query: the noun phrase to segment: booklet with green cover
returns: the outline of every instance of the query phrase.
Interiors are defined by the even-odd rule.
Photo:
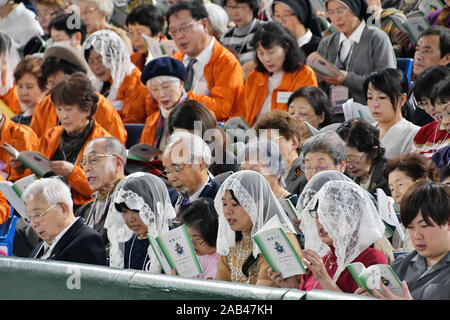
[[[361,262],[356,262],[347,266],[347,268],[358,285],[359,287],[363,287],[371,294],[375,296],[373,292],[374,289],[380,289],[380,280],[393,293],[398,296],[403,296],[402,284],[400,280],[393,270],[389,265],[381,264],[372,265],[366,268]]]
[[[175,269],[178,275],[186,277],[194,277],[203,272],[197,256],[195,252],[189,235],[185,225],[182,225],[159,236],[154,239],[149,235],[149,240],[153,250],[166,274],[170,274],[171,270]]]
[[[24,200],[22,199],[22,195],[26,188],[37,179],[36,174],[31,175],[27,176],[18,180],[14,183],[7,181],[0,181],[0,192],[2,192],[9,202],[14,208],[22,217],[26,217],[26,206]]]
[[[296,275],[305,274],[306,270],[300,258],[291,242],[282,228],[281,224],[277,216],[274,216],[261,227],[259,231],[254,234],[253,238],[270,266],[274,272],[281,272],[281,277],[285,278]]]
[[[51,169],[50,165],[51,161],[39,152],[35,151],[24,151],[20,152],[15,148],[11,144],[6,143],[0,146],[2,148],[6,151],[13,157],[20,161],[23,165],[25,167],[33,171],[37,176],[42,177],[46,177],[54,175]]]

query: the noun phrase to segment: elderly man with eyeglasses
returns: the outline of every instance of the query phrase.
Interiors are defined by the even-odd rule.
[[[115,188],[119,181],[123,179],[125,175],[125,168],[127,156],[126,149],[120,141],[112,137],[100,137],[90,141],[86,147],[82,158],[80,164],[85,174],[87,183],[94,192],[93,195],[94,200],[80,207],[76,212],[76,216],[83,217],[86,221],[87,225],[91,227],[101,235],[107,250],[109,249],[109,241],[107,235],[107,231],[104,226],[109,208]]]
[[[107,265],[105,246],[99,234],[86,225],[83,219],[75,217],[72,209],[73,205],[70,189],[61,179],[57,178],[44,178],[37,180],[30,185],[28,187],[22,196],[26,204],[26,209],[27,215],[24,220],[30,225],[42,241],[36,245],[29,257],[37,259],[57,260],[62,261],[102,265]]]

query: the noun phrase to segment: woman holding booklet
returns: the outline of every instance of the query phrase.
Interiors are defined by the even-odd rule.
[[[315,175],[306,186],[299,200],[298,208],[301,213],[301,223],[300,228],[305,236],[305,247],[303,251],[304,263],[308,270],[299,283],[293,277],[281,279],[278,274],[269,269],[269,275],[280,287],[295,287],[305,291],[320,289],[353,293],[359,287],[346,267],[351,263],[360,262],[367,267],[374,264],[388,264],[384,253],[372,247],[375,242],[381,239],[385,228],[375,206],[366,191],[341,173],[333,171],[324,171]]]
[[[156,176],[148,173],[137,172],[129,175],[119,182],[114,192],[113,199],[114,204],[110,206],[105,225],[111,246],[109,254],[111,267],[149,271],[153,273],[161,273],[161,267],[149,243],[148,235],[157,236],[169,231],[169,219],[175,218],[175,212],[171,203],[167,188],[162,180]]]
[[[275,215],[279,220],[297,254],[301,257],[301,250],[295,235],[295,230],[284,211],[280,203],[271,190],[268,182],[262,175],[254,171],[244,170],[233,174],[226,179],[221,186],[215,198],[215,207],[219,217],[219,225],[216,248],[220,256],[217,269],[216,280],[271,286],[275,284],[268,276],[268,262],[261,253],[260,249],[252,237]]]

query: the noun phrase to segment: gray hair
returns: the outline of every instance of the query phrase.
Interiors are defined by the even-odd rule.
[[[346,145],[342,138],[334,131],[326,131],[319,134],[308,138],[302,146],[301,159],[302,164],[304,164],[305,158],[308,153],[312,153],[321,152],[329,155],[336,165],[342,161],[346,160]]]
[[[107,18],[111,17],[114,11],[114,2],[111,0],[88,0],[88,1],[93,3],[96,4],[100,11],[104,13],[107,17]]]
[[[54,205],[60,203],[65,203],[71,210],[73,206],[73,203],[70,189],[67,184],[58,178],[54,177],[52,178],[42,178],[35,181],[27,187],[25,191],[22,195],[22,199],[25,201],[28,201],[32,199],[37,195],[41,195],[44,199],[49,205]]]
[[[237,158],[239,164],[245,161],[256,161],[266,166],[269,170],[271,174],[280,178],[286,170],[287,165],[281,153],[277,143],[269,139],[261,138],[253,138],[246,144],[244,149],[239,152]]]
[[[222,35],[228,30],[227,26],[229,21],[229,17],[227,13],[223,7],[214,3],[207,3],[206,5],[205,3],[205,8],[208,14],[208,19],[210,23],[211,26],[215,32],[221,35]]]
[[[183,157],[186,163],[193,164],[197,164],[201,163],[202,158],[208,167],[212,161],[212,156],[211,151],[207,143],[199,136],[191,133],[186,130],[179,130],[181,131],[174,132],[169,138],[163,154],[164,157],[170,154],[174,151],[181,151],[179,148],[183,149]],[[174,150],[174,146],[178,145],[180,143],[179,147]]]
[[[124,162],[124,167],[125,167],[127,159],[127,151],[125,147],[117,138],[113,137],[99,137],[94,139],[93,139],[89,142],[87,146],[95,142],[101,142],[104,149],[106,153],[111,154],[119,155],[123,160]]]

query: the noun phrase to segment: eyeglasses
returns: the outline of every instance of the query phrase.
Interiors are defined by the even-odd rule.
[[[96,7],[92,7],[90,8],[84,9],[80,9],[80,15],[84,16],[89,15],[96,11],[97,10],[99,9]]]
[[[182,26],[176,27],[172,27],[168,29],[168,31],[169,35],[173,38],[174,37],[180,32],[184,34],[188,32],[191,27],[192,26],[197,23],[201,21],[199,20],[197,21],[193,21],[189,23],[181,25]]]
[[[316,218],[318,218],[318,202],[314,208],[309,210],[310,216],[315,219]]]
[[[429,107],[430,103],[421,101],[419,101],[416,106],[417,106],[417,108],[424,110],[426,110],[427,107]]]
[[[350,166],[350,164],[354,165],[358,165],[364,157],[364,154],[358,157],[359,156],[351,156],[353,155],[347,156],[347,162]]]
[[[274,14],[273,17],[275,20],[284,20],[284,21],[289,19],[291,17],[295,15],[294,13],[284,13],[280,15],[278,14]]]
[[[309,172],[313,171],[318,172],[324,171],[329,169],[329,167],[324,165],[318,165],[316,166],[303,166],[303,171],[305,172]]]
[[[91,153],[93,154],[83,155],[79,163],[80,167],[83,169],[89,164],[94,166],[99,159],[99,158],[104,157],[112,157],[117,156],[114,154],[105,154]]]
[[[347,7],[341,7],[343,8],[339,8],[335,11],[332,11],[328,10],[327,13],[329,17],[334,16],[342,16],[346,14],[349,10],[349,8]]]
[[[40,214],[28,215],[24,218],[24,220],[27,224],[31,224],[32,221],[38,223],[42,221],[44,215],[50,211],[50,210],[54,208],[59,204],[54,204],[54,205],[48,208],[41,213]]]
[[[175,165],[173,170],[167,170],[167,168],[164,172],[163,170],[163,174],[167,176],[171,174],[176,174],[176,175],[180,174],[183,170],[185,166],[185,164],[181,164],[179,165]]]

